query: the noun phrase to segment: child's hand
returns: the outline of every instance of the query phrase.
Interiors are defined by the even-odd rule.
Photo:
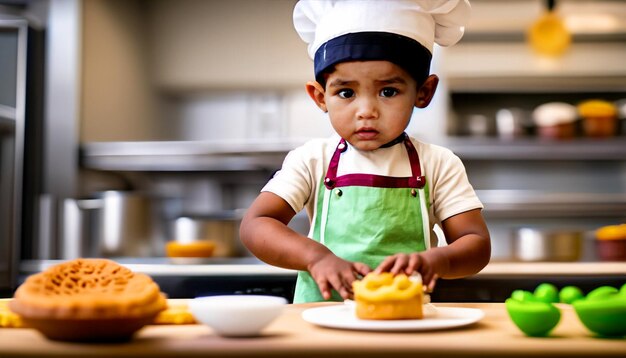
[[[387,271],[395,275],[402,273],[410,275],[417,271],[421,274],[423,282],[428,292],[432,292],[438,278],[444,276],[448,264],[443,256],[434,254],[430,251],[427,252],[413,253],[408,254],[404,253],[395,254],[384,259],[381,263],[375,270],[376,273],[386,272]]]
[[[334,289],[340,294],[343,299],[349,299],[353,297],[352,282],[359,278],[358,276],[365,276],[371,271],[370,267],[363,263],[357,262],[352,262],[344,260],[331,253],[329,253],[309,265],[309,272],[317,284],[324,299],[327,300],[331,298],[331,290]]]

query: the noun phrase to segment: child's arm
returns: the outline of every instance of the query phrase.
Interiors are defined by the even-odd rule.
[[[394,274],[403,272],[409,275],[416,271],[421,274],[425,284],[432,289],[437,278],[458,278],[468,276],[476,273],[486,266],[490,259],[491,249],[489,232],[479,209],[475,209],[450,217],[442,222],[442,229],[448,242],[447,246],[433,248],[424,252],[405,254],[398,254],[388,257],[376,268],[376,272],[388,271]]]
[[[287,225],[296,213],[287,202],[275,194],[268,192],[262,192],[247,211],[240,227],[240,239],[253,254],[266,263],[285,268],[303,271],[308,271],[316,282],[324,298],[329,299],[331,295],[331,289],[335,289],[344,299],[350,298],[352,294],[352,282],[360,275],[366,275],[371,269],[363,263],[354,263],[339,258],[323,245],[292,230]]]

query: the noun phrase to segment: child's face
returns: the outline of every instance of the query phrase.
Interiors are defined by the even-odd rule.
[[[407,127],[417,100],[417,83],[407,72],[400,67],[388,61],[355,61],[337,64],[334,71],[328,76],[320,106],[328,111],[331,123],[336,132],[356,148],[360,150],[374,150],[398,137]]]

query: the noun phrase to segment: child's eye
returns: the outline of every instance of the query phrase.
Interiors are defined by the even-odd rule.
[[[339,90],[337,93],[338,96],[345,99],[350,98],[354,96],[354,91],[350,89],[341,89],[343,90]]]
[[[394,88],[385,88],[380,91],[380,95],[383,97],[392,97],[398,94],[398,90]]]

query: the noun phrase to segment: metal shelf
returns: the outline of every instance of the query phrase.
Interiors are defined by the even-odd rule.
[[[574,217],[584,218],[599,217],[626,217],[626,194],[618,193],[585,193],[577,192],[571,193],[522,190],[476,190],[477,194],[485,206],[485,214],[492,218],[503,217],[509,218],[513,217],[518,218]]]
[[[88,143],[81,145],[81,164],[84,168],[100,170],[119,171],[240,171],[275,170],[279,168],[287,152],[305,141],[288,141],[171,141],[149,142],[108,142]]]
[[[603,92],[622,93],[625,91],[626,75],[622,74],[610,75],[594,74],[596,75],[565,75],[543,74],[516,76],[504,73],[497,73],[493,74],[484,74],[472,76],[457,76],[446,79],[451,92],[479,93],[490,92],[513,93],[578,93],[583,92],[590,93]]]
[[[453,151],[464,160],[562,160],[626,160],[626,137],[618,137],[602,139],[592,139],[584,138],[568,140],[547,140],[535,138],[523,138],[510,140],[495,138],[451,138],[440,144]]]
[[[108,142],[86,143],[81,146],[81,164],[84,168],[109,171],[240,171],[275,170],[279,168],[287,152],[306,141],[294,139],[293,140],[236,142],[232,141],[172,141],[150,142]],[[548,141],[533,139],[504,140],[492,138],[448,138],[440,144],[451,149],[464,160],[579,160],[626,160],[626,137],[618,137],[610,139],[595,140],[587,139],[579,139],[567,141]]]

